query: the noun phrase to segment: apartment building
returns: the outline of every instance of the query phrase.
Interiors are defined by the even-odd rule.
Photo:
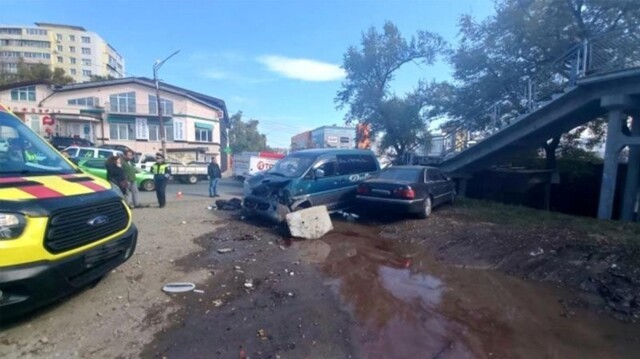
[[[158,113],[154,80],[140,77],[104,81],[88,82],[57,87],[53,87],[46,83],[26,83],[0,86],[0,102],[11,110],[34,130],[47,139],[56,136],[85,138],[97,144],[123,144],[142,154],[158,152],[161,148],[160,121],[162,117],[168,158],[181,161],[206,161],[218,155],[224,168],[227,162],[227,155],[220,149],[227,146],[226,135],[228,116],[224,101],[207,95],[161,82],[161,117]]]
[[[303,132],[292,137],[291,142],[291,148],[293,151],[310,148],[356,148],[356,129],[353,127],[343,127],[334,125],[332,126],[323,126],[310,131]]]
[[[89,81],[93,75],[106,77],[121,78],[125,76],[125,62],[123,57],[110,45],[97,34],[78,26],[43,23],[35,23],[35,26],[20,26],[0,25],[0,70],[5,72],[16,73],[18,64],[21,58],[26,64],[44,63],[52,69],[61,68],[77,82]]]

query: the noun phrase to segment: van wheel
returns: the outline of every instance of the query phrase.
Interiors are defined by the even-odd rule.
[[[154,191],[155,189],[155,184],[153,180],[146,180],[142,182],[141,187],[144,191]]]
[[[194,175],[192,175],[188,177],[187,180],[189,184],[196,184],[198,181],[198,177]]]
[[[422,210],[419,214],[419,217],[423,219],[427,219],[430,215],[432,211],[433,207],[432,206],[432,200],[430,196],[428,196],[424,201]]]

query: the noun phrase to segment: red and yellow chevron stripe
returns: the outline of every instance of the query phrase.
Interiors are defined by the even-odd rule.
[[[0,178],[0,199],[13,201],[22,200],[44,199],[57,198],[99,192],[107,190],[110,188],[107,182],[100,180],[81,174],[73,175],[41,176],[33,177],[18,177]]]

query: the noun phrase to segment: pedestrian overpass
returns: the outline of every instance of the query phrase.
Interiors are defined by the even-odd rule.
[[[606,118],[607,124],[604,165],[598,215],[602,219],[610,219],[612,215],[620,151],[629,146],[628,168],[623,197],[622,220],[632,220],[640,181],[640,37],[636,34],[623,32],[601,35],[577,45],[550,66],[534,72],[523,84],[524,91],[508,93],[488,110],[480,114],[478,119],[474,119],[444,135],[432,138],[432,144],[438,144],[439,164],[441,169],[460,181],[461,192],[465,187],[466,181],[473,173],[486,168],[519,150],[539,148],[548,140],[598,118]],[[480,130],[473,127],[483,115],[484,123],[489,123]],[[629,126],[629,116],[633,120]]]

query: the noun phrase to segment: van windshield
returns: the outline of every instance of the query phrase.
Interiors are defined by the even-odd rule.
[[[266,173],[273,175],[287,177],[292,178],[296,178],[302,176],[316,160],[318,156],[292,154],[280,160],[269,170]]]
[[[6,112],[0,112],[0,177],[6,177],[32,175],[43,175],[72,174],[78,172],[71,165],[62,158],[62,155],[47,145],[45,141],[31,130],[17,118]]]

